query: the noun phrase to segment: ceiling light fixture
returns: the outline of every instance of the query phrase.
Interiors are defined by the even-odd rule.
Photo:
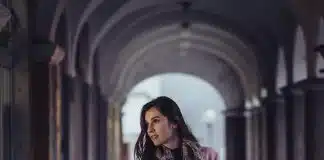
[[[182,8],[182,11],[185,15],[188,14],[189,11],[192,5],[192,2],[185,1],[178,4],[180,4]],[[181,27],[184,29],[186,29],[190,28],[191,25],[189,19],[185,18],[181,23]]]

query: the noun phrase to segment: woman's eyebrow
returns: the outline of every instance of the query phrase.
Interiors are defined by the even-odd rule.
[[[150,119],[152,120],[157,119],[161,117],[158,116],[155,116]]]

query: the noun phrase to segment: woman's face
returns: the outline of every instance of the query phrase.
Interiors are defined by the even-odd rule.
[[[169,123],[168,118],[163,115],[159,112],[159,110],[154,107],[151,107],[145,114],[145,120],[147,124],[147,132],[150,138],[154,144],[156,146],[160,145],[167,144],[169,140],[171,140],[174,135],[176,127],[176,125],[174,124]]]

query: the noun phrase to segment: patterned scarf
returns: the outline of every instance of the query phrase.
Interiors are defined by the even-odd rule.
[[[204,160],[203,155],[200,149],[200,147],[198,143],[187,140],[183,140],[182,145],[182,156],[183,160]],[[156,152],[156,156],[158,160],[175,160],[172,154],[171,150],[165,147],[160,147]]]

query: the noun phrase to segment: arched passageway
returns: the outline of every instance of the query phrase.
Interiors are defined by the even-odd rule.
[[[225,160],[225,135],[226,135],[224,126],[225,124],[223,111],[226,109],[223,98],[215,88],[207,82],[197,77],[191,75],[179,73],[167,73],[165,74],[156,75],[142,81],[132,88],[125,101],[122,111],[123,141],[127,148],[123,153],[128,156],[128,160],[133,160],[133,154],[134,146],[141,129],[139,123],[141,107],[150,100],[159,96],[167,96],[175,100],[180,107],[185,120],[194,134],[202,145],[211,147],[219,153],[220,160]]]
[[[217,89],[225,104],[224,118],[226,136],[224,140],[227,160],[245,160],[272,159],[283,160],[308,159],[322,160],[324,144],[322,127],[317,125],[323,121],[323,75],[317,71],[316,65],[322,69],[323,61],[317,52],[324,53],[322,49],[312,52],[316,45],[322,43],[323,12],[321,0],[278,1],[260,0],[251,1],[237,5],[234,1],[222,0],[189,1],[175,0],[129,0],[125,1],[115,0],[8,0],[0,6],[0,27],[4,26],[0,33],[1,40],[0,61],[0,118],[1,122],[0,129],[0,158],[23,159],[27,157],[33,160],[55,159],[88,160],[117,160],[122,157],[121,116],[123,104],[134,86],[144,80],[155,75],[175,72],[192,75],[201,78]]]

